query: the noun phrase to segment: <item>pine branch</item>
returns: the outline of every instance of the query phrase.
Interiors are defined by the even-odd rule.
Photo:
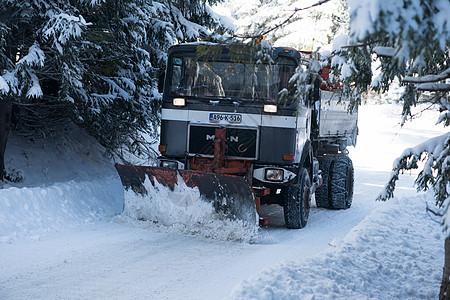
[[[442,83],[424,83],[419,85],[418,84],[417,90],[420,91],[439,92],[446,92],[450,91],[450,84]]]
[[[441,99],[442,95],[441,96],[433,95],[435,96],[431,99],[430,99],[431,101],[420,102],[423,103],[430,103],[428,106],[422,109],[418,112],[414,114],[411,114],[410,117],[411,119],[415,119],[419,117],[422,113],[430,109],[435,105],[439,104]]]
[[[375,44],[380,42],[384,40],[382,39],[377,39],[379,40],[370,41],[363,43],[359,44],[351,45],[342,46],[341,48],[355,48],[362,47]]]
[[[434,210],[429,207],[428,202],[425,201],[426,207],[426,211],[428,215],[430,218],[430,220],[438,224],[441,224],[441,220],[436,220],[436,218],[432,218],[434,217],[430,215],[430,213],[437,217],[442,218],[443,216],[443,214],[438,212]]]
[[[431,75],[416,77],[409,76],[405,77],[402,81],[406,83],[414,83],[418,84],[429,83],[433,83],[437,82],[450,78],[450,67],[439,74],[435,75]]]
[[[426,210],[427,212],[431,212],[432,214],[436,216],[441,217],[444,215],[440,213],[435,211],[428,207],[428,206],[427,204]]]
[[[449,153],[450,141],[450,133],[447,133],[431,139],[413,148],[406,149],[401,156],[396,161],[388,183],[381,194],[376,199],[384,201],[393,197],[393,192],[395,188],[396,182],[399,178],[399,175],[405,171],[419,168],[418,161],[425,161],[424,169],[420,172],[415,182],[418,190],[427,191],[430,187],[434,189],[436,201],[437,204],[442,205],[448,194],[446,187],[449,181],[450,172],[447,163],[447,157]]]

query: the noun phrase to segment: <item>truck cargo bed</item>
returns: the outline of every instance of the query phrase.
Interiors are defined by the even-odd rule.
[[[349,100],[343,99],[339,99],[338,94],[327,91],[322,91],[320,112],[319,117],[319,128],[318,139],[326,138],[345,137],[352,139],[353,141],[357,133],[357,122],[358,114],[356,110],[351,113],[348,112]]]

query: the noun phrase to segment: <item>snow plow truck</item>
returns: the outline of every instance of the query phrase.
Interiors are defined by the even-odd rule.
[[[312,199],[314,194],[317,207],[332,209],[348,209],[352,202],[354,173],[352,163],[347,153],[347,147],[356,145],[357,127],[357,111],[348,114],[348,102],[344,101],[325,84],[329,68],[324,68],[319,73],[324,80],[317,79],[313,84],[314,88],[306,101],[300,101],[290,92],[283,102],[279,100],[280,91],[287,91],[290,78],[307,55],[291,48],[279,47],[272,48],[272,64],[257,63],[252,56],[237,59],[230,48],[221,47],[219,51],[203,51],[212,44],[189,43],[174,46],[169,50],[163,88],[160,145],[160,167],[116,165],[124,187],[142,194],[147,193],[142,184],[146,178],[172,188],[181,180],[189,187],[198,188],[203,199],[212,202],[216,211],[229,217],[262,224],[267,224],[268,220],[259,214],[262,204],[277,204],[283,206],[286,228],[301,229],[307,224]]]

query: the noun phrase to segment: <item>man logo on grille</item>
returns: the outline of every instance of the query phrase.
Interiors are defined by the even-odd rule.
[[[234,142],[238,143],[239,141],[239,137],[237,136],[230,136],[230,142]],[[214,141],[215,137],[215,135],[206,135],[206,139],[207,141],[209,140]]]

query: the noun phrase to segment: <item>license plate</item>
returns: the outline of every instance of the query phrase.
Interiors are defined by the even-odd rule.
[[[210,113],[209,116],[209,121],[212,122],[216,122],[225,121],[231,123],[241,123],[242,121],[242,115],[238,114],[226,114]]]

